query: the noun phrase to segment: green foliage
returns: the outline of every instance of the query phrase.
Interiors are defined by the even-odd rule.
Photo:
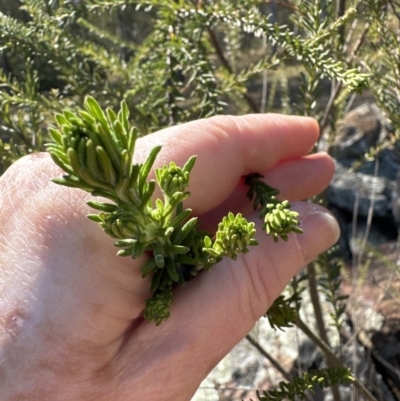
[[[308,71],[318,71],[320,81],[323,76],[338,79],[351,91],[366,85],[366,76],[331,55],[329,38],[332,32],[343,26],[354,13],[314,30],[307,31],[307,38],[297,34],[286,26],[279,26],[270,21],[270,17],[261,12],[256,1],[221,1],[216,5],[205,0],[200,8],[190,2],[171,2],[156,0],[141,2],[130,1],[112,2],[106,1],[52,2],[48,4],[35,0],[22,0],[23,10],[29,17],[26,22],[13,10],[12,15],[0,14],[0,48],[9,65],[11,75],[4,76],[4,86],[12,88],[12,75],[33,90],[36,95],[49,88],[55,99],[51,104],[39,103],[40,115],[49,123],[48,116],[55,111],[61,112],[64,107],[82,107],[85,95],[92,94],[104,106],[118,107],[121,100],[125,99],[140,132],[144,134],[166,126],[235,109],[257,111],[256,103],[248,91],[248,84],[267,68],[276,68],[286,62],[291,63],[297,60]],[[242,67],[240,41],[250,37],[261,37],[280,46],[275,54],[266,54]],[[37,75],[37,86],[32,86],[22,72],[29,63]],[[132,29],[118,32],[116,28],[123,19],[132,20],[132,26],[143,31],[143,36]],[[310,26],[308,13],[294,14],[294,21],[300,26]],[[25,98],[24,92],[19,89],[13,95]],[[297,22],[297,15],[303,15]]]
[[[397,128],[397,135],[400,135],[398,130],[400,126],[399,106],[400,96],[400,75],[399,54],[399,41],[398,34],[389,26],[393,16],[389,15],[392,10],[394,14],[394,18],[399,18],[399,5],[389,2],[381,0],[368,0],[367,2],[369,11],[368,20],[371,40],[370,45],[373,51],[368,51],[363,65],[371,74],[370,86],[374,93],[378,105],[385,111],[393,126]]]
[[[298,312],[300,307],[300,303],[301,299],[298,293],[294,293],[288,298],[283,295],[279,296],[268,310],[265,316],[267,317],[272,328],[276,329],[277,328],[281,329],[286,328],[292,327],[298,316]]]
[[[332,320],[332,324],[337,330],[340,337],[340,330],[342,326],[346,305],[347,295],[342,295],[340,292],[340,288],[342,283],[341,272],[343,264],[340,258],[329,256],[329,252],[326,252],[318,257],[315,262],[321,271],[318,283],[327,301],[332,307],[332,312],[329,313]]]
[[[281,382],[278,389],[260,393],[257,394],[260,401],[282,401],[287,399],[292,400],[299,398],[301,400],[308,399],[309,394],[315,392],[315,387],[318,386],[322,388],[330,387],[339,383],[351,383],[354,379],[349,368],[328,368],[304,373],[302,377],[295,377],[292,383],[285,382]]]

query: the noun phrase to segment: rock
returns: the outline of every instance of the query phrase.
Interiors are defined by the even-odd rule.
[[[383,141],[387,139],[393,129],[390,123],[379,108],[374,103],[366,103],[354,109],[346,115],[342,122],[338,124],[338,130],[335,142],[331,152],[334,156],[336,164],[334,177],[326,195],[331,209],[336,216],[340,216],[342,234],[340,245],[345,257],[353,253],[357,246],[353,236],[355,231],[357,238],[362,238],[367,229],[370,233],[369,244],[378,245],[397,236],[397,229],[400,225],[400,147],[391,146],[382,150],[376,160],[367,160],[358,169],[349,170],[355,163],[363,159],[364,155]],[[372,226],[368,226],[367,219],[371,206],[373,214]],[[354,231],[353,223],[353,215],[356,211],[358,225]],[[379,221],[385,223],[379,225]]]
[[[391,215],[392,211],[391,202],[392,193],[395,186],[395,182],[383,177],[376,177],[359,172],[347,173],[348,169],[337,161],[336,165],[334,178],[327,192],[327,197],[330,203],[340,208],[353,213],[356,200],[358,201],[357,213],[362,216],[367,216],[371,204],[371,200],[374,199],[373,206],[373,211],[375,216],[383,216],[387,217]]]
[[[339,124],[339,128],[337,133],[333,151],[333,154],[336,160],[345,159],[355,159],[361,157],[375,145],[381,134],[382,128],[385,124],[382,113],[375,104],[367,103],[349,112],[343,120]]]
[[[362,216],[367,216],[372,197],[374,199],[374,215],[392,217],[392,197],[394,193],[396,177],[400,170],[400,153],[398,149],[392,148],[386,148],[379,153],[377,167],[375,161],[365,161],[361,167],[355,171],[348,170],[354,163],[358,161],[381,141],[387,138],[391,129],[390,124],[383,114],[375,104],[367,103],[353,110],[339,123],[339,127],[332,153],[336,161],[335,175],[327,194],[328,200],[334,205],[342,209],[353,212],[356,198],[358,198],[358,213]]]

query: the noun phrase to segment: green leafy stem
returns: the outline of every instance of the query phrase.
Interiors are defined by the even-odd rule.
[[[85,190],[95,196],[106,198],[109,202],[91,200],[87,203],[99,213],[88,215],[88,218],[98,223],[109,236],[116,239],[115,245],[120,249],[117,255],[138,258],[145,253],[152,257],[141,269],[142,277],[151,276],[151,297],[145,302],[144,317],[149,321],[153,321],[158,325],[169,317],[173,296],[172,288],[177,284],[183,284],[204,269],[209,269],[226,257],[236,260],[238,254],[248,252],[250,246],[257,245],[255,224],[246,220],[241,214],[230,213],[221,221],[215,234],[202,231],[197,217],[191,217],[192,210],[183,207],[183,201],[191,195],[188,189],[190,174],[197,158],[193,155],[181,169],[173,162],[155,170],[156,181],[148,178],[161,146],[153,148],[145,163],[135,164],[133,158],[138,131],[129,124],[129,109],[124,101],[118,113],[109,108],[104,111],[92,97],[86,97],[84,109],[74,112],[67,110],[56,116],[57,128],[49,128],[53,142],[46,146],[53,160],[67,174],[53,180],[58,184]],[[276,241],[280,238],[287,241],[289,232],[302,233],[298,220],[298,213],[291,211],[289,201],[280,202],[276,197],[279,191],[263,183],[259,174],[252,174],[245,177],[245,183],[249,185],[248,196],[264,221],[263,229]],[[157,184],[161,190],[163,199],[152,199]]]

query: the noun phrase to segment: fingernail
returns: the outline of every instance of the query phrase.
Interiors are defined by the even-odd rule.
[[[305,261],[307,263],[311,262],[315,257],[328,249],[336,243],[340,235],[340,229],[336,219],[328,210],[321,206],[312,203],[301,202],[292,204],[294,210],[296,210],[300,215],[300,225],[304,233],[296,237],[300,246],[301,246]]]

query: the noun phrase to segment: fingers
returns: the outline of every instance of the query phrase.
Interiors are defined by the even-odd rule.
[[[265,172],[280,162],[296,159],[306,154],[312,147],[318,136],[318,126],[314,119],[303,117],[298,117],[267,114],[259,114],[239,117],[221,116],[197,121],[166,129],[138,140],[135,153],[135,162],[143,162],[152,148],[157,145],[162,145],[162,149],[156,161],[156,168],[173,161],[182,167],[191,155],[197,155],[196,165],[192,171],[190,189],[193,195],[186,201],[186,206],[194,209],[194,213],[198,215],[205,213],[217,206],[233,192],[241,176],[254,172]],[[61,175],[60,170],[54,167],[46,167],[53,177]],[[321,170],[319,177],[321,181],[326,181],[327,170]],[[52,163],[48,157],[47,163]]]
[[[240,177],[253,172],[265,172],[279,162],[296,159],[308,153],[314,144],[318,136],[318,125],[314,119],[303,117],[298,117],[269,114],[258,114],[238,117],[220,116],[197,121],[167,129],[139,140],[137,146],[137,161],[143,161],[152,148],[157,145],[162,145],[162,150],[156,162],[158,168],[172,160],[182,167],[190,156],[197,155],[196,164],[192,172],[190,188],[192,195],[187,202],[187,207],[193,208],[196,214],[202,214],[214,208],[228,197],[236,186]]]
[[[297,203],[294,208],[300,213],[302,226],[304,233],[300,235],[290,235],[288,242],[281,241],[275,243],[261,231],[258,223],[258,236],[259,246],[252,248],[249,253],[236,262],[226,260],[215,266],[211,272],[205,272],[175,292],[171,317],[156,330],[149,324],[142,325],[136,333],[136,341],[148,341],[153,348],[133,355],[138,349],[131,343],[131,349],[125,349],[127,360],[138,358],[143,361],[139,375],[139,380],[146,380],[147,369],[154,368],[155,358],[158,357],[157,374],[161,383],[170,380],[172,372],[174,377],[187,377],[186,389],[182,389],[182,383],[177,384],[176,393],[163,399],[189,399],[201,381],[218,362],[239,341],[249,332],[256,322],[265,312],[295,274],[318,254],[324,251],[336,242],[339,232],[335,219],[321,207],[310,203]],[[178,397],[186,390],[187,397]],[[252,217],[256,219],[256,214],[252,213],[248,218]]]
[[[309,155],[298,159],[278,164],[264,174],[263,181],[272,186],[280,190],[279,198],[293,201],[305,199],[323,191],[328,185],[334,172],[334,162],[327,154],[323,153]],[[247,196],[248,186],[241,180],[227,199],[211,211],[200,218],[204,229],[213,231],[217,225],[228,212],[247,214],[253,209],[252,205]]]
[[[335,167],[334,162],[326,153],[319,153],[306,156],[299,159],[276,165],[265,174],[264,180],[267,184],[280,190],[279,198],[294,201],[306,199],[324,190],[328,185],[333,175]]]

